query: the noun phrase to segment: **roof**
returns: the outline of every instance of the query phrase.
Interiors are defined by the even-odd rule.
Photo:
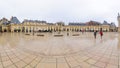
[[[69,23],[68,25],[80,26],[83,26],[87,24],[83,23]]]
[[[18,17],[12,17],[10,20],[11,23],[20,24],[20,21],[16,18]]]
[[[29,20],[25,19],[23,22],[23,23],[28,22],[40,23],[46,23],[46,21],[42,21],[36,20]]]

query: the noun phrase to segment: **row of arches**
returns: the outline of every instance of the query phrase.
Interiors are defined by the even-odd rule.
[[[62,29],[54,29],[56,28],[52,29],[34,29],[36,28],[30,29],[25,28],[21,29],[14,29],[14,32],[52,32],[63,31],[67,31],[80,32],[84,31],[87,32],[99,31],[101,29],[70,29],[68,28],[64,29],[66,28]],[[103,31],[108,32],[110,30],[106,29],[103,29]]]

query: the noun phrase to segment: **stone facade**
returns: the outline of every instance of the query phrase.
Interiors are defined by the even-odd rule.
[[[6,18],[5,21],[6,21],[10,24],[1,24],[0,27],[0,31],[5,32],[34,32],[32,31],[37,32],[42,32],[40,31],[45,32],[49,32],[64,31],[74,31],[72,32],[76,31],[80,31],[85,30],[83,31],[90,32],[91,31],[92,32],[96,30],[99,31],[101,27],[103,30],[104,31],[108,32],[111,31],[116,30],[116,26],[115,28],[112,28],[110,24],[102,24],[98,22],[94,21],[90,21],[85,23],[69,23],[69,25],[66,25],[62,22],[58,22],[54,24],[55,23],[48,23],[45,21],[31,20],[25,20],[21,23],[18,24],[9,22]],[[3,23],[4,20],[2,19],[0,22],[1,23]]]

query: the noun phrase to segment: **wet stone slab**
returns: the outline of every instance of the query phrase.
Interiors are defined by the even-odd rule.
[[[55,37],[53,36],[59,33],[42,33],[43,37],[39,37],[36,35],[41,35],[41,33],[39,33],[32,35],[32,33],[28,33],[30,34],[29,36],[24,34],[25,33],[4,33],[0,34],[0,68],[119,68],[120,64],[120,34],[118,33],[104,33],[104,35],[102,39],[101,39],[99,34],[97,34],[97,38],[95,40],[93,34],[94,33],[87,33],[73,32],[75,33],[70,32],[69,35],[70,36],[67,36],[67,32],[64,32],[59,34],[64,36],[60,37]],[[77,34],[77,36],[71,36],[75,34]]]

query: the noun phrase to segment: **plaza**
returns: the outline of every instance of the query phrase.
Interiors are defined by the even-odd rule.
[[[33,33],[28,34],[22,33],[0,33],[0,68],[119,68],[120,64],[120,55],[119,51],[120,47],[120,36],[118,32],[104,32],[103,38],[101,39],[99,34],[98,32],[97,37],[98,38],[94,39],[93,32],[83,32],[85,33],[77,32],[69,32],[69,35],[67,35],[67,32],[63,32],[59,33],[58,32],[48,33],[43,33],[39,32],[41,33],[34,33],[34,36]],[[54,36],[56,35],[62,35],[60,36]]]
[[[1,0],[0,3],[0,10],[1,8],[0,15],[0,68],[120,68],[120,0]]]

